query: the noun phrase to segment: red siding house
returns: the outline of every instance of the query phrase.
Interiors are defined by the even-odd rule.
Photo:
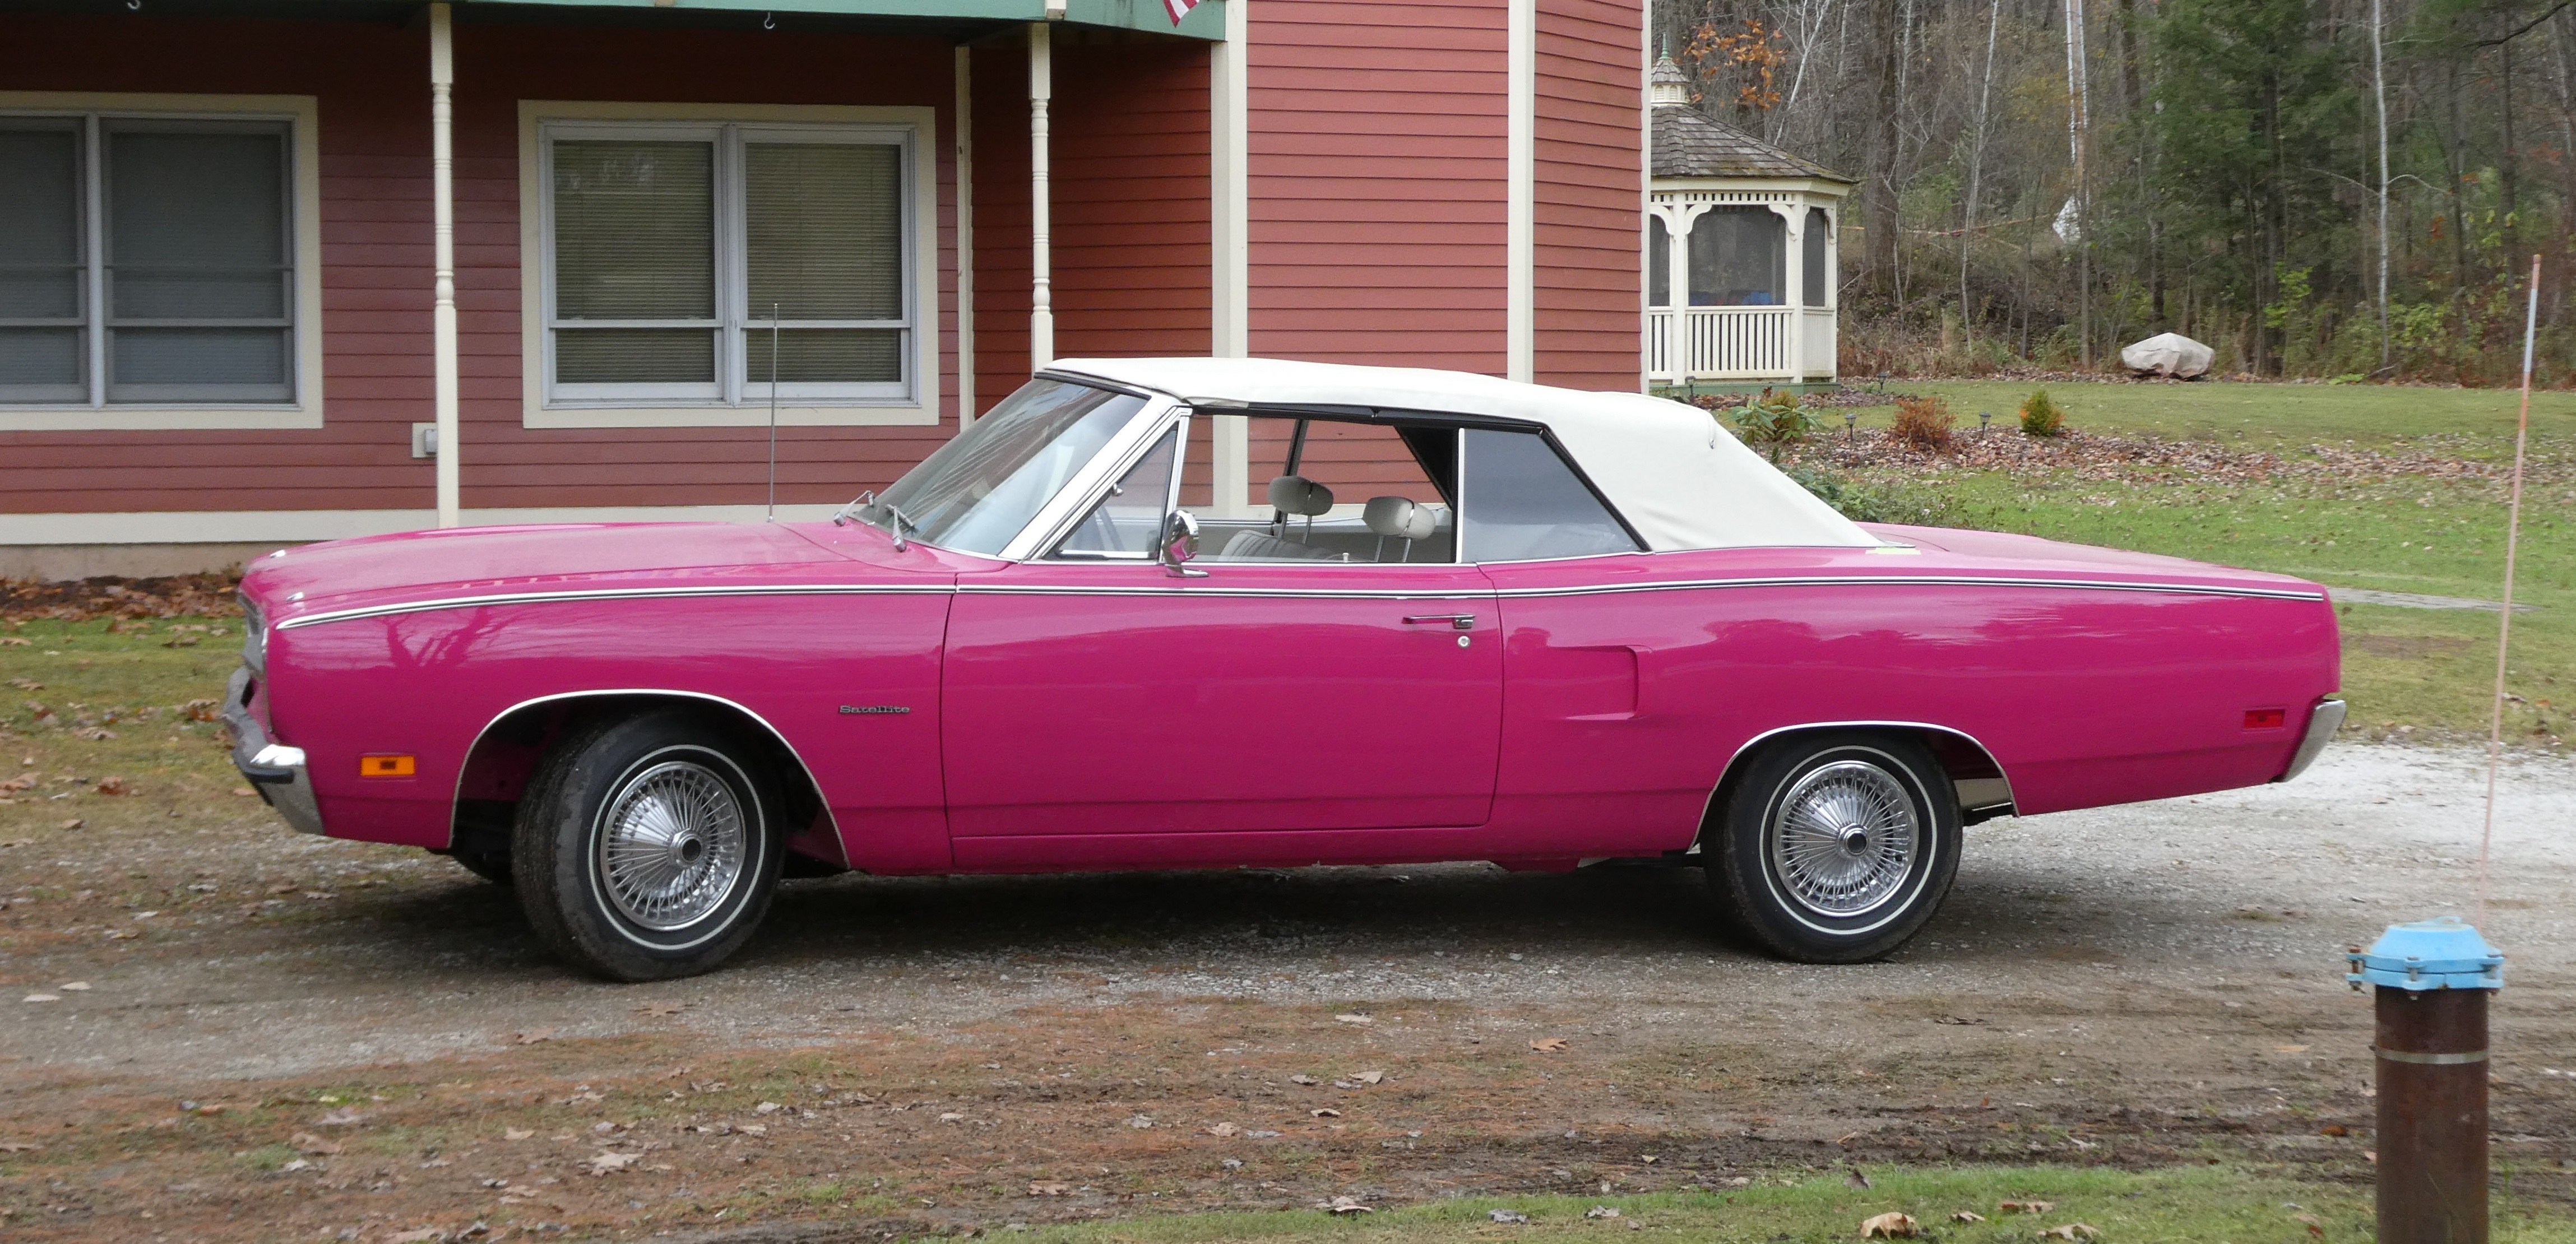
[[[1053,357],[1251,355],[1456,368],[1586,388],[1639,387],[1645,163],[1641,0],[460,0],[105,0],[0,13],[0,574],[148,573],[213,567],[279,544],[454,523],[761,516],[775,410],[778,513],[813,517],[888,482]]]

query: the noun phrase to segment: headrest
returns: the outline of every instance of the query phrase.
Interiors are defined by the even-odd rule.
[[[1396,496],[1380,496],[1369,499],[1364,509],[1363,520],[1369,531],[1381,536],[1418,540],[1429,538],[1437,529],[1437,516],[1434,511],[1407,498]]]
[[[1298,475],[1283,475],[1272,479],[1268,486],[1268,500],[1271,508],[1286,515],[1311,517],[1326,514],[1334,505],[1334,495],[1329,488]]]

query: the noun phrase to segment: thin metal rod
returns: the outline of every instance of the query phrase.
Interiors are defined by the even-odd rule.
[[[2524,481],[2541,259],[2536,253],[2531,266],[2520,404],[2508,514],[2508,525],[2495,683],[2491,711],[2489,763],[2483,825],[2476,878],[2475,925],[2485,925],[2496,795],[2501,754],[2501,734],[2518,544],[2518,531]]]
[[[461,482],[459,334],[455,293],[454,221],[452,131],[453,40],[451,7],[446,3],[432,3],[430,9],[430,69],[432,100],[433,328],[433,413],[437,439],[433,470],[439,527],[452,528],[461,524]],[[318,332],[319,307],[303,311]],[[320,395],[306,395],[306,401],[318,401]]]
[[[769,434],[768,455],[767,520],[774,521],[777,471],[777,443],[779,384],[779,304],[774,302],[772,310],[772,348],[769,373]]]

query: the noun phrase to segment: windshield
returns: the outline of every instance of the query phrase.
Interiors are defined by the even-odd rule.
[[[1143,405],[1146,399],[1063,381],[1040,379],[1028,383],[889,487],[875,502],[856,511],[858,519],[892,531],[900,520],[901,534],[947,549],[997,555]]]

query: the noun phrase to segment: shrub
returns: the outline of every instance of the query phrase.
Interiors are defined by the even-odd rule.
[[[2054,404],[2043,389],[2037,389],[2019,407],[2020,428],[2027,435],[2038,438],[2048,438],[2060,435],[2064,429],[2063,413]]]
[[[1862,523],[1892,523],[1933,527],[1996,526],[1992,516],[1964,508],[1947,492],[1921,485],[1892,481],[1870,483],[1846,479],[1826,470],[1802,464],[1788,467],[1786,475],[1847,518]]]
[[[1731,417],[1744,441],[1764,446],[1772,460],[1777,462],[1781,445],[1805,439],[1821,426],[1815,415],[1804,409],[1799,396],[1793,392],[1779,392],[1766,388],[1761,395],[1740,406]]]
[[[1951,446],[1955,417],[1950,411],[1945,400],[1937,396],[1924,397],[1901,397],[1896,400],[1897,410],[1890,429],[1892,437],[1919,451],[1946,451]]]

